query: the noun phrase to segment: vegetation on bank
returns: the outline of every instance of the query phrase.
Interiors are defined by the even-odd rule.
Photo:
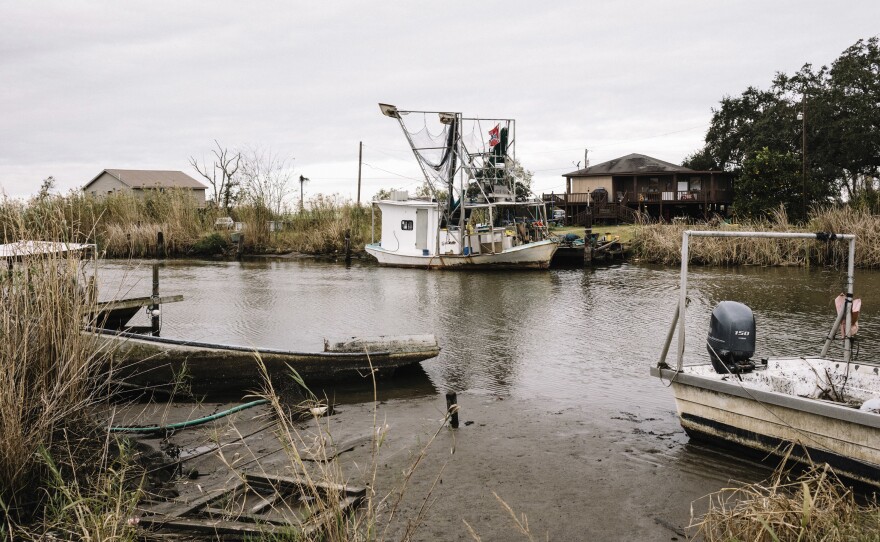
[[[159,252],[158,233],[164,234],[164,256],[198,256],[231,255],[237,248],[233,242],[236,230],[215,226],[217,219],[228,217],[240,224],[244,252],[250,254],[276,254],[294,252],[309,254],[330,254],[344,251],[346,231],[350,232],[351,249],[357,251],[371,240],[371,212],[369,206],[362,206],[330,196],[317,195],[299,212],[274,212],[264,205],[253,203],[238,204],[227,212],[212,204],[200,208],[186,191],[167,190],[149,192],[143,197],[121,192],[98,198],[74,191],[64,196],[41,194],[25,202],[7,199],[0,202],[0,226],[3,232],[3,243],[24,239],[40,225],[57,220],[57,240],[96,243],[101,254],[115,258],[156,256]]]
[[[826,464],[813,466],[798,476],[789,477],[789,473],[779,469],[768,482],[723,489],[704,498],[709,506],[707,512],[691,524],[693,539],[715,542],[739,540],[764,541],[836,542],[841,541],[876,541],[880,527],[880,508],[875,500],[866,503],[859,501],[851,489],[838,479]]]
[[[815,67],[808,63],[793,75],[777,73],[767,90],[750,87],[738,95],[726,95],[713,110],[711,124],[706,134],[704,146],[686,159],[683,166],[699,170],[727,171],[733,176],[736,189],[734,205],[738,216],[759,219],[771,214],[781,204],[790,218],[798,223],[807,221],[808,210],[817,205],[846,202],[861,205],[880,213],[880,134],[877,129],[880,118],[880,38],[874,36],[853,44],[828,66]]]
[[[105,363],[107,352],[98,348],[94,336],[82,332],[83,324],[93,313],[95,298],[84,287],[80,258],[54,254],[21,256],[11,267],[3,269],[0,281],[3,301],[0,305],[0,479],[0,540],[47,539],[48,533],[58,540],[133,540],[133,529],[127,525],[137,493],[137,483],[128,484],[124,445],[109,439],[89,413],[106,391]],[[56,210],[42,209],[43,213],[24,220],[24,215],[4,216],[4,234],[29,239],[60,239],[71,234],[58,228],[65,218]]]
[[[632,257],[645,262],[673,265],[679,265],[683,230],[716,230],[849,233],[857,235],[855,266],[863,268],[880,268],[880,217],[862,208],[843,206],[812,210],[807,225],[801,226],[790,223],[784,209],[780,208],[767,219],[744,220],[735,224],[716,221],[703,224],[644,224],[634,229],[630,249]],[[786,266],[819,265],[837,267],[845,261],[847,250],[846,244],[835,242],[824,243],[806,240],[753,239],[739,238],[700,238],[692,240],[689,246],[690,261],[695,264],[724,266],[739,265]]]

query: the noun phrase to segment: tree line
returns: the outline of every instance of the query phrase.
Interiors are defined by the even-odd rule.
[[[738,215],[759,218],[783,205],[790,218],[797,221],[805,221],[811,207],[844,202],[880,213],[880,48],[876,37],[861,39],[844,51],[831,65],[815,69],[809,63],[793,74],[777,73],[767,90],[749,86],[740,96],[725,96],[713,113],[704,146],[686,158],[683,165],[698,170],[723,170],[733,174],[736,190],[734,209]]]

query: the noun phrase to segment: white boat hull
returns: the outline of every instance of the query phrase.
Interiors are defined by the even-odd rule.
[[[844,404],[802,396],[811,393],[808,388],[816,389],[816,384],[803,378],[804,370],[794,370],[794,378],[787,381],[772,370],[745,376],[742,382],[737,377],[714,373],[711,366],[684,367],[680,373],[667,369],[652,369],[652,375],[660,376],[671,382],[682,426],[691,437],[747,447],[765,454],[781,455],[786,452],[786,444],[795,443],[791,457],[803,462],[828,462],[840,475],[880,489],[880,414],[855,409]],[[880,379],[874,366],[852,364],[845,378],[855,381],[862,399],[880,396]],[[823,363],[835,367],[835,363],[822,360],[770,360],[779,367],[787,362],[813,365],[824,371]],[[840,371],[844,364],[836,364]]]
[[[464,255],[421,255],[401,254],[383,249],[378,243],[365,246],[366,251],[377,259],[380,265],[398,267],[408,267],[430,269],[469,269],[482,268],[507,269],[522,268],[547,269],[558,246],[554,241],[546,240],[521,245],[496,253]]]

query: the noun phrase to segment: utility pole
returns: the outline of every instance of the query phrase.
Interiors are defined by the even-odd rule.
[[[806,188],[805,178],[806,166],[806,131],[805,127],[806,119],[806,96],[805,89],[802,99],[802,104],[801,112],[797,114],[798,120],[802,120],[802,205],[803,219],[806,223],[807,217]]]
[[[358,180],[357,199],[357,203],[360,207],[361,191],[361,182],[362,160],[362,140],[359,144],[359,151],[358,174]]]
[[[588,149],[585,149],[584,168],[585,169],[589,167],[588,152],[589,152]]]

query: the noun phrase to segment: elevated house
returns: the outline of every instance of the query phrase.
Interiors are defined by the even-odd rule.
[[[142,196],[153,190],[164,191],[174,189],[189,191],[199,206],[205,206],[207,186],[181,171],[105,169],[83,187],[83,192],[97,197],[121,191],[125,191]]]
[[[715,214],[726,216],[733,201],[732,179],[728,173],[716,171],[698,171],[636,153],[565,174],[567,191],[563,194],[544,194],[544,199],[548,206],[564,210],[567,224],[590,225],[592,221],[615,222],[632,222],[639,211],[655,219],[670,221],[675,218],[708,218]]]

